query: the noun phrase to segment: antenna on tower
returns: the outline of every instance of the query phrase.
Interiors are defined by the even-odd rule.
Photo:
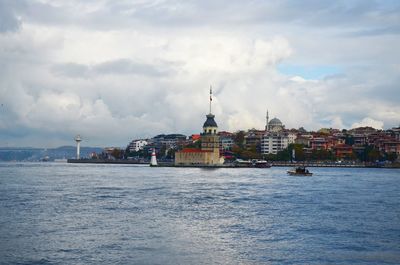
[[[269,132],[269,115],[268,110],[267,108],[266,119],[266,128],[265,126],[267,132],[268,130]]]

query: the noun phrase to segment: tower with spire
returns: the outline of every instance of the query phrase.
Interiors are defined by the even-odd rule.
[[[212,88],[210,85],[210,110],[209,114],[206,115],[206,120],[203,125],[203,132],[201,135],[201,142],[202,140],[201,149],[204,150],[208,150],[216,152],[218,152],[218,157],[219,155],[219,137],[217,134],[218,126],[214,119],[215,117],[216,116],[212,114]]]
[[[212,113],[212,87],[210,86],[209,108],[209,112],[206,116],[206,120],[203,125],[203,130],[200,138],[201,144],[201,148],[185,148],[175,153],[175,166],[191,166],[195,165],[202,166],[214,166],[219,165],[223,163],[223,158],[220,157],[219,145],[218,126],[214,118],[216,117]]]

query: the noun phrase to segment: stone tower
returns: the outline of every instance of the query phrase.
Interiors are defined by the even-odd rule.
[[[219,136],[217,135],[217,131],[218,127],[217,124],[214,119],[214,115],[210,113],[210,114],[206,115],[207,118],[203,126],[203,132],[201,135],[201,149],[211,151],[218,152],[218,156],[219,154]]]

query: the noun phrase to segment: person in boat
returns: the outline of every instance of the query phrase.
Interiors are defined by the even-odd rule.
[[[297,167],[296,169],[296,173],[306,173],[306,169],[303,167]]]

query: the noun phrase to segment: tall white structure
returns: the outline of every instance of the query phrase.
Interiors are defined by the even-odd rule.
[[[153,147],[153,150],[151,156],[150,166],[157,166],[157,162],[155,149]]]
[[[77,148],[76,159],[80,159],[80,143],[82,140],[80,136],[81,135],[77,135],[75,138],[75,140],[77,144]]]

